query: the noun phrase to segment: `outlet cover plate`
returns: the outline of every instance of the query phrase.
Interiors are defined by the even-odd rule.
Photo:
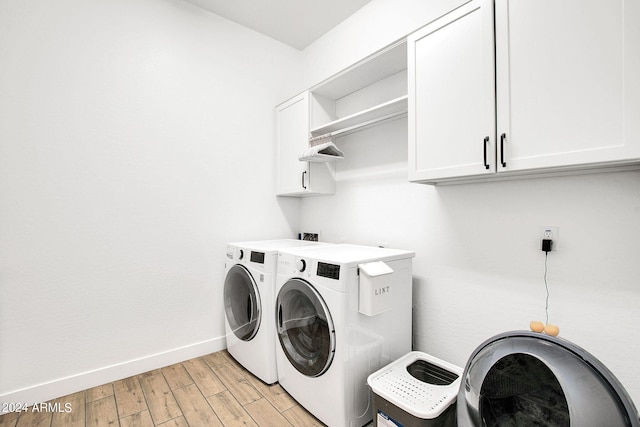
[[[539,247],[541,244],[541,240],[550,238],[553,242],[551,251],[558,251],[559,247],[559,227],[555,226],[544,226],[540,228],[540,234]]]

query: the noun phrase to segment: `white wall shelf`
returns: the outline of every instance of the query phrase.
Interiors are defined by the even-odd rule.
[[[311,114],[310,121],[310,135],[315,136],[327,134],[338,135],[345,135],[407,114],[408,108],[407,73],[407,47],[406,40],[402,40],[362,60],[310,89]]]
[[[341,134],[345,134],[394,118],[406,115],[408,107],[408,96],[404,95],[399,97],[364,110],[350,115],[315,128],[311,130],[312,137],[329,133],[335,136]]]
[[[392,45],[364,59],[320,83],[310,89],[312,93],[320,95],[327,98],[338,99],[358,90],[371,85],[392,75],[407,69],[407,46],[406,39]]]

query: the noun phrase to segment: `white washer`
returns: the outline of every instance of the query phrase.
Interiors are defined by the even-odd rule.
[[[332,245],[334,246],[282,249],[279,254],[276,288],[276,329],[278,340],[276,351],[278,378],[281,386],[297,401],[320,420],[331,427],[362,426],[372,419],[370,395],[366,382],[367,376],[411,350],[412,322],[412,260],[414,252],[354,245]],[[390,310],[371,316],[359,313],[359,297],[360,269],[357,265],[382,261],[394,271],[385,277],[386,291],[392,294]]]
[[[282,248],[317,245],[318,242],[290,239],[228,243],[225,261],[225,271],[224,294],[226,340],[228,352],[248,370],[267,384],[277,383],[275,353],[275,330],[273,318],[275,295],[275,285],[278,250]]]

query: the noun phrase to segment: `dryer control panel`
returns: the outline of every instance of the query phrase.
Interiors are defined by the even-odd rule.
[[[318,262],[317,267],[317,276],[322,277],[331,278],[329,279],[339,280],[340,276],[340,266],[335,264],[331,264],[322,262]]]
[[[263,252],[251,251],[250,260],[250,261],[255,263],[264,264],[265,260],[265,253]]]

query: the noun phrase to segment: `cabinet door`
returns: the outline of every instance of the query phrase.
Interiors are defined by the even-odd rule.
[[[277,195],[284,195],[299,194],[308,190],[309,180],[309,172],[308,163],[299,161],[298,156],[308,146],[309,134],[309,101],[308,92],[305,92],[276,107],[277,170]]]
[[[408,37],[409,134],[409,181],[435,182],[440,179],[490,174],[495,172],[495,93],[493,9],[491,0],[473,0]]]
[[[309,125],[310,115],[309,92],[305,92],[276,107],[276,118],[277,184],[276,195],[287,196],[298,196],[328,194],[335,194],[335,171],[333,162],[321,163],[311,163],[298,160],[300,153],[304,152],[309,146]]]
[[[640,158],[640,0],[496,0],[497,137],[504,135],[504,152],[499,152],[498,171],[523,170],[586,165],[608,162],[613,164]]]

